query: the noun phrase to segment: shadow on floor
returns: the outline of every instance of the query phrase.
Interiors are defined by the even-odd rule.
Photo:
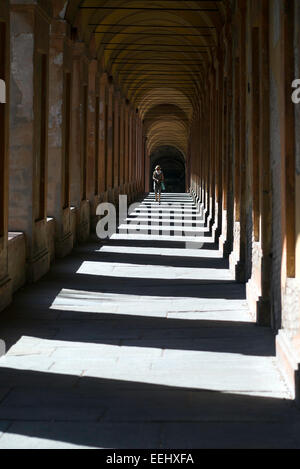
[[[293,402],[280,399],[257,397],[204,390],[173,387],[128,381],[21,370],[0,368],[0,382],[10,386],[11,390],[3,395],[0,407],[0,430],[6,432],[0,439],[0,448],[17,447],[49,447],[64,443],[74,444],[80,446],[103,448],[178,448],[182,449],[205,448],[300,448],[300,414],[294,407]],[[30,440],[21,437],[30,437],[34,440]],[[36,439],[49,440],[44,442]]]
[[[9,319],[1,323],[1,339],[5,341],[7,351],[24,336],[53,340],[97,344],[107,344],[119,346],[189,351],[212,352],[253,356],[275,356],[275,342],[273,333],[268,328],[260,328],[250,323],[223,321],[193,320],[147,317],[135,315],[80,312],[82,311],[50,310],[41,306],[37,311],[36,318],[26,317],[26,307],[23,315],[15,317],[12,313]],[[43,319],[43,310],[46,310],[47,317]],[[49,317],[52,311],[53,318]]]
[[[210,351],[262,356],[274,356],[274,336],[270,330],[243,322],[197,319],[172,318],[172,311],[187,312],[208,311],[221,309],[225,314],[232,313],[240,307],[240,302],[236,307],[235,300],[245,300],[245,286],[231,281],[173,280],[162,279],[113,277],[98,275],[76,274],[79,268],[85,260],[103,260],[102,254],[94,251],[98,244],[91,243],[74,251],[71,256],[56,262],[49,273],[37,283],[24,288],[15,295],[13,303],[2,313],[1,324],[1,338],[5,340],[8,351],[24,335],[56,340],[102,343],[140,347],[151,347],[183,350]],[[166,312],[159,317],[143,315],[145,302],[153,301],[154,313]],[[221,304],[212,305],[211,300],[220,300]],[[66,301],[65,307],[61,309],[59,301]],[[105,261],[109,261],[108,253],[103,253]],[[131,255],[124,254],[128,261],[133,259]],[[116,305],[120,310],[110,311]],[[112,254],[111,260],[115,262],[116,256]],[[78,305],[78,310],[74,309],[73,305]],[[168,320],[165,316],[169,310]],[[207,306],[205,300],[210,302]]]
[[[101,376],[103,365],[109,374],[114,373],[114,363],[100,356],[93,369],[66,372],[69,363],[61,358],[62,373],[52,371],[51,355],[45,357],[45,372],[18,369],[18,363],[25,365],[33,357],[25,351],[26,358],[19,360],[16,354],[16,368],[8,367],[2,359],[0,371],[0,448],[17,447],[33,447],[71,444],[88,447],[125,448],[300,448],[300,424],[299,415],[292,401],[187,387],[182,376],[182,388],[129,380],[127,375],[113,379]],[[211,305],[205,310],[205,300],[223,300],[223,306],[218,303],[215,310],[234,315],[234,301],[245,301],[245,286],[231,281],[176,280],[145,278],[130,278],[80,274],[76,273],[84,261],[127,262],[142,266],[149,258],[126,253],[118,254],[93,252],[102,243],[90,243],[84,247],[80,247],[70,256],[56,263],[48,274],[36,284],[27,286],[15,295],[13,304],[2,314],[0,325],[0,338],[6,340],[7,350],[26,337],[38,338],[78,345],[74,356],[80,363],[83,344],[108,344],[118,346],[168,350],[181,352],[188,351],[215,352],[253,356],[270,357],[274,355],[274,337],[270,330],[246,322],[200,319],[201,310],[204,314],[211,310]],[[190,260],[185,259],[158,258],[151,256],[156,265],[183,266],[191,267]],[[192,259],[192,266],[217,268],[227,261],[220,259]],[[144,246],[183,247],[182,243],[133,241],[127,246]],[[148,301],[153,302],[153,314],[162,311],[162,317],[143,316]],[[188,310],[188,302],[195,303],[196,320]],[[141,357],[141,375],[147,380],[146,364]],[[176,302],[183,300],[184,311],[178,310]],[[55,301],[59,298],[67,301],[64,308]],[[110,240],[107,245],[120,245],[120,241]],[[182,318],[172,318],[173,313],[180,314]],[[203,301],[203,308],[199,309],[199,300]],[[185,311],[190,319],[184,317]]]
[[[96,261],[98,260],[102,262],[128,263],[138,265],[155,265],[165,267],[180,267],[210,269],[229,269],[229,262],[227,259],[219,258],[184,257],[179,256],[177,257],[170,255],[164,255],[164,256],[152,254],[146,254],[110,252],[101,252],[86,253],[81,256],[78,254],[77,258],[82,257],[82,261]]]

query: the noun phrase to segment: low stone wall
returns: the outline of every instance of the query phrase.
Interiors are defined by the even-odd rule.
[[[50,263],[53,263],[55,260],[55,222],[54,218],[48,218],[47,221],[47,238],[48,250],[50,259]]]
[[[9,276],[12,281],[12,291],[13,293],[23,286],[26,282],[26,244],[25,237],[23,233],[9,233],[8,240],[8,268]]]

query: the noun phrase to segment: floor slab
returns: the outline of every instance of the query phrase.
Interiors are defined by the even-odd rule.
[[[55,263],[48,274],[36,284],[28,286],[15,294],[13,304],[1,315],[0,338],[6,341],[7,354],[0,359],[0,449],[145,448],[187,449],[200,448],[300,448],[300,413],[295,406],[275,359],[275,338],[271,330],[253,324],[245,297],[245,286],[237,283],[228,270],[228,266],[207,226],[208,236],[203,237],[203,243],[197,244],[195,238],[160,234],[146,235],[117,233],[107,240],[91,239],[88,243],[78,246],[70,256]],[[168,217],[168,205],[157,206],[151,194],[134,213],[144,222],[146,210],[150,217]],[[197,215],[197,210],[189,194],[165,196],[165,201],[176,202],[176,214],[187,213],[191,218]],[[193,228],[201,232],[202,223]]]

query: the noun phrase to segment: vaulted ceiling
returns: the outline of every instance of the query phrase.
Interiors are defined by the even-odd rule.
[[[140,116],[144,122],[148,138],[149,152],[162,145],[173,145],[186,154],[191,120],[196,109],[208,66],[211,62],[218,46],[219,32],[224,22],[228,0],[203,1],[169,0],[158,1],[82,0],[72,0],[69,4],[66,15],[71,24],[78,28],[79,38],[92,45],[104,68],[113,78],[124,94],[139,111]]]

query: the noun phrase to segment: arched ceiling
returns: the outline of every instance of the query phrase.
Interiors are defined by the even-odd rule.
[[[138,110],[141,118],[144,122],[148,140],[148,148],[150,152],[162,145],[173,145],[185,154],[187,150],[190,124],[199,99],[207,68],[212,60],[218,45],[219,32],[224,22],[228,0],[203,1],[169,0],[134,1],[110,0],[72,0],[69,4],[66,15],[70,23],[78,29],[79,38],[92,45],[105,70],[110,74],[123,93]]]

